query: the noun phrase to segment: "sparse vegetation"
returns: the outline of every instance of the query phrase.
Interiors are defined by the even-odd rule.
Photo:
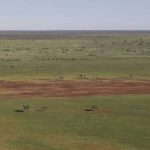
[[[1,135],[0,142],[0,149],[9,150],[150,150],[149,140],[150,134],[150,112],[149,114],[150,106],[149,86],[150,80],[150,33],[125,33],[115,32],[106,33],[95,31],[91,32],[77,34],[71,33],[67,34],[49,33],[22,33],[14,33],[14,36],[4,33],[0,33],[0,98],[1,102],[0,109],[0,131]],[[106,96],[95,96],[95,94],[101,95],[100,92]],[[135,91],[136,86],[139,96]],[[131,95],[121,95],[126,93]],[[116,93],[116,97],[111,95]],[[132,88],[126,89],[132,85]]]
[[[135,76],[139,76],[143,78],[149,78],[150,74],[149,68],[150,62],[150,49],[149,34],[111,34],[107,34],[101,35],[101,33],[93,34],[88,37],[84,34],[78,37],[70,37],[69,40],[66,36],[59,38],[54,38],[42,40],[38,39],[30,40],[30,38],[22,40],[15,38],[15,40],[0,39],[0,50],[1,54],[0,61],[0,74],[3,75],[10,76],[8,75],[18,76],[18,74],[22,75],[27,74],[30,76],[35,74],[40,77],[41,73],[47,76],[47,77],[53,75],[58,77],[61,75],[65,78],[66,75],[70,75],[74,78],[79,74],[86,74],[86,76],[94,76],[95,74],[99,76],[114,76],[118,77],[119,76],[131,74]],[[81,78],[86,78],[82,76]],[[99,34],[102,36],[99,37]]]

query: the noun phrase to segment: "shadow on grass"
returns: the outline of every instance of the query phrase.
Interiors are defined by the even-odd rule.
[[[17,109],[13,111],[16,112],[21,113],[25,111],[23,110]]]
[[[44,112],[44,110],[40,109],[35,110],[39,112]]]

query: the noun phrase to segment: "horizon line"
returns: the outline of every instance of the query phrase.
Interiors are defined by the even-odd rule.
[[[95,29],[0,29],[0,31],[150,31],[150,29],[146,30],[148,29],[97,29],[99,30]]]

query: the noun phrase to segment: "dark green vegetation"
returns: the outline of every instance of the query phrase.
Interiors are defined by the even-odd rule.
[[[32,150],[81,150],[150,150],[150,144],[149,142],[150,138],[150,100],[149,102],[150,96],[114,96],[110,97],[101,97],[79,98],[52,98],[45,100],[44,99],[14,100],[10,99],[1,101],[0,110],[0,131],[1,135],[0,142],[0,149],[10,150],[27,150],[25,149]],[[31,106],[28,112],[14,112],[15,109],[20,109],[24,103],[27,103]],[[97,111],[87,112],[83,110],[90,108],[93,104],[98,106]],[[48,106],[47,110],[43,111],[36,111],[42,106]]]

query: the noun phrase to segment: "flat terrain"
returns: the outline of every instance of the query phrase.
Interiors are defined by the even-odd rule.
[[[49,98],[48,99],[44,98],[15,98],[1,99],[0,112],[0,131],[1,135],[0,142],[0,149],[11,150],[36,150],[105,150],[150,150],[150,110],[150,96],[142,95],[134,96],[101,96],[93,97]],[[22,104],[26,104],[26,103],[30,105],[30,108],[28,112],[16,112],[22,109]],[[93,105],[97,105],[98,109],[95,111],[84,111],[89,108]],[[46,110],[40,111],[43,106],[49,107]]]
[[[0,81],[0,88],[1,94],[0,92],[0,97],[10,97],[8,98],[17,97],[21,98],[28,97],[63,97],[82,96],[86,96],[103,95],[107,96],[108,95],[126,95],[133,94],[137,95],[142,94],[150,94],[150,80],[137,80],[139,81],[122,80],[102,79],[101,79],[94,81],[74,81],[70,80],[60,81],[51,81],[49,80],[39,81],[17,82]]]
[[[7,150],[101,150],[150,150],[149,140],[150,142],[150,31],[0,31],[0,124],[0,149]],[[23,107],[24,104],[30,105],[29,110],[25,111]]]
[[[50,32],[48,37],[43,35],[45,33],[19,33],[9,33],[5,34],[0,32],[0,37],[4,34],[8,38],[1,38],[0,43],[0,78],[13,79],[33,79],[38,78],[55,79],[59,79],[61,75],[67,80],[68,78],[75,79],[81,74],[85,75],[91,78],[94,77],[98,78],[101,77],[128,77],[131,75],[135,78],[150,78],[150,34],[142,33],[137,34],[129,33],[121,34],[117,32],[115,33],[101,33],[97,32],[91,33],[92,32],[70,33],[66,33],[58,32],[56,37]],[[18,35],[25,37],[25,39],[19,39]],[[42,35],[47,39],[42,39],[41,35]],[[36,38],[31,36],[36,35]]]

